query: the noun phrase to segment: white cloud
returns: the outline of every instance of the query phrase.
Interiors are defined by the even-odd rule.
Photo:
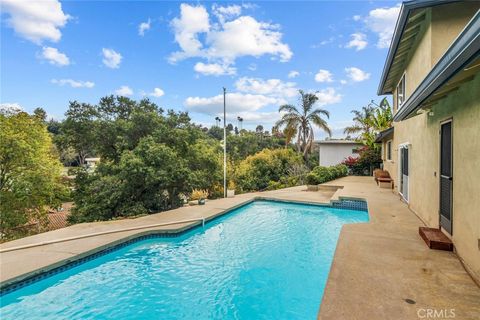
[[[377,48],[388,48],[390,44],[393,34],[396,22],[399,14],[400,8],[400,4],[393,7],[379,8],[370,11],[368,17],[365,18],[365,22],[369,30],[377,34],[379,38],[377,44]]]
[[[61,3],[57,0],[29,1],[8,0],[1,0],[2,11],[8,13],[9,17],[6,22],[20,36],[37,44],[41,44],[45,40],[56,42],[60,40],[61,36],[60,28],[64,27],[67,22],[71,17],[63,12]]]
[[[366,39],[366,35],[362,33],[358,32],[358,33],[351,34],[351,40],[347,43],[346,48],[355,48],[357,52],[358,51],[365,49],[368,43]]]
[[[345,70],[347,74],[347,77],[351,79],[352,81],[356,82],[360,82],[366,80],[370,78],[370,73],[368,73],[358,68],[354,67],[346,67]]]
[[[125,85],[124,85],[115,91],[115,94],[122,96],[129,96],[133,95],[133,90],[129,87]]]
[[[140,36],[144,36],[145,32],[146,31],[150,30],[151,26],[151,20],[150,18],[146,21],[148,22],[144,22],[140,23],[139,27],[138,28],[138,33]]]
[[[227,93],[226,97],[227,105],[227,113],[254,112],[268,105],[279,104],[279,100],[275,98],[262,95],[247,94],[239,93]],[[189,111],[207,114],[210,115],[216,115],[223,112],[223,95],[217,95],[217,96],[202,98],[204,97],[189,97],[185,100],[184,105]]]
[[[250,71],[255,71],[257,69],[257,65],[254,63],[253,63],[249,65],[248,68]]]
[[[227,20],[229,20],[236,17],[240,15],[242,10],[242,7],[238,5],[222,6],[218,6],[217,4],[213,4],[212,9],[213,14],[215,15],[221,24],[222,24]]]
[[[354,21],[359,21],[361,18],[361,16],[359,15],[354,15],[353,18]]]
[[[279,27],[270,23],[260,22],[249,16],[242,16],[234,20],[226,22],[221,30],[212,30],[207,36],[207,40],[211,45],[207,52],[207,57],[220,58],[227,61],[234,61],[237,57],[246,56],[253,56],[258,57],[265,54],[269,54],[279,58],[283,62],[290,60],[293,55],[288,45],[281,42],[282,35],[278,30]]]
[[[294,70],[290,71],[288,74],[288,78],[294,78],[299,76],[301,74],[298,71]]]
[[[24,111],[24,110],[19,103],[1,103],[0,106],[0,114],[9,114],[16,113]]]
[[[341,82],[340,83],[343,85],[347,84],[347,81],[343,79],[339,81]]]
[[[154,97],[158,97],[156,98],[163,96],[165,94],[163,90],[161,88],[156,87],[155,89],[154,87],[153,93],[152,91],[149,95]]]
[[[226,75],[232,75],[236,74],[236,68],[225,65],[215,63],[209,64],[205,64],[201,62],[199,62],[195,64],[194,69],[195,71],[204,75],[211,75],[215,76]]]
[[[317,94],[318,100],[317,104],[320,106],[328,105],[337,103],[341,101],[342,96],[336,92],[334,88],[328,87],[330,88],[323,89],[315,93]]]
[[[266,124],[271,124],[273,125],[276,121],[280,119],[281,114],[277,111],[267,112],[258,112],[260,111],[251,112],[245,111],[247,112],[240,112],[235,114],[239,116],[245,121],[248,122],[255,122],[255,124],[261,123],[265,125]],[[268,128],[263,128],[266,130],[271,130]]]
[[[243,92],[256,94],[267,95],[274,97],[288,98],[296,96],[298,94],[298,90],[296,87],[296,83],[292,82],[284,82],[279,79],[269,79],[265,80],[258,78],[252,78],[242,77],[236,81],[235,86],[237,90]]]
[[[332,82],[333,80],[333,76],[331,72],[327,70],[321,69],[320,69],[315,76],[315,81],[318,82]]]
[[[281,41],[282,35],[277,25],[266,22],[260,22],[250,16],[239,16],[242,11],[235,6],[222,7],[214,6],[214,14],[220,22],[211,24],[209,14],[203,5],[193,6],[186,4],[180,4],[180,17],[174,18],[171,23],[175,34],[175,39],[181,50],[170,54],[169,62],[174,63],[187,58],[196,57],[208,59],[208,63],[219,63],[230,66],[235,63],[236,58],[244,56],[251,56],[258,57],[268,54],[284,62],[290,60],[292,53],[288,45]]]
[[[102,62],[108,67],[113,69],[118,68],[120,64],[122,59],[122,55],[114,50],[106,48],[102,48],[102,52],[103,56]]]
[[[210,28],[208,11],[202,6],[191,6],[187,4],[181,4],[180,7],[181,12],[179,18],[174,18],[171,23],[173,27],[175,35],[175,40],[183,51],[174,53],[170,58],[170,62],[175,62],[184,58],[197,56],[201,55],[202,44],[198,38],[198,33],[204,33],[208,32]]]
[[[70,64],[70,60],[69,59],[65,54],[58,51],[58,49],[50,47],[43,47],[42,50],[41,58],[48,60],[49,63],[54,65],[61,66],[65,66]]]
[[[52,78],[51,83],[56,84],[61,86],[68,85],[72,87],[73,88],[93,88],[95,84],[93,83],[95,82],[87,81],[80,81],[69,79],[53,79]]]

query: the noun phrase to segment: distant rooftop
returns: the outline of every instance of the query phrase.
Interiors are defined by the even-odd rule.
[[[315,141],[315,143],[320,144],[358,144],[360,145],[361,143],[354,140],[348,140],[334,139],[330,139],[328,140],[319,140]]]

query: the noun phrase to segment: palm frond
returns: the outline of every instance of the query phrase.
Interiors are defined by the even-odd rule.
[[[312,115],[311,122],[314,124],[318,127],[324,131],[330,136],[331,136],[331,130],[328,126],[327,122],[318,115]],[[312,131],[313,133],[313,130]]]
[[[300,114],[300,113],[296,107],[290,104],[284,104],[279,107],[279,112],[284,112],[291,113]]]
[[[355,125],[351,126],[349,126],[344,129],[344,133],[347,134],[354,134],[359,132],[363,130],[363,128],[359,126]]]
[[[323,115],[327,117],[328,119],[330,114],[329,112],[330,111],[328,111],[324,109],[316,109],[307,116],[310,117],[314,115],[318,115],[319,116]]]

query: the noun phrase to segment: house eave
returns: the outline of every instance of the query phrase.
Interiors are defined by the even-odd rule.
[[[461,0],[447,0],[443,1],[433,0],[414,0],[403,2],[401,7],[392,38],[384,67],[382,73],[381,78],[377,92],[378,95],[383,95],[392,94],[392,90],[384,87],[386,82],[396,55],[397,51],[404,32],[405,26],[407,25],[411,12],[416,9],[431,7],[433,6],[446,4],[454,2],[458,2]]]
[[[422,103],[465,67],[469,63],[480,54],[480,11],[477,12],[441,58],[409,98],[405,102],[392,119],[397,122],[404,120],[414,115],[421,107]]]
[[[394,127],[391,127],[378,133],[374,142],[377,143],[381,143],[388,137],[392,137],[394,133]]]

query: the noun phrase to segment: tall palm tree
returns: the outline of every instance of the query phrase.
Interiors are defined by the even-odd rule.
[[[344,134],[359,134],[356,139],[361,139],[362,135],[370,133],[372,129],[372,125],[370,119],[374,113],[374,108],[369,105],[364,107],[360,110],[353,110],[351,111],[354,115],[353,119],[354,123],[352,126],[349,126],[344,129]]]
[[[286,104],[279,107],[279,112],[285,112],[281,119],[274,125],[278,128],[284,127],[289,128],[295,128],[297,131],[297,147],[299,151],[303,153],[304,160],[308,158],[308,154],[311,152],[314,139],[314,133],[313,126],[315,125],[327,133],[331,136],[331,131],[326,122],[322,117],[322,115],[329,118],[329,111],[322,109],[314,109],[314,105],[319,100],[315,93],[306,93],[302,90],[299,90],[301,106],[298,108],[290,104]]]
[[[379,105],[375,108],[374,112],[370,118],[370,124],[376,132],[379,132],[387,129],[392,126],[393,116],[391,108],[387,98],[383,98]],[[371,104],[375,104],[373,100],[372,100]]]
[[[383,98],[379,105],[377,105],[372,101],[369,105],[365,106],[360,110],[353,110],[354,118],[353,117],[354,125],[344,128],[344,133],[349,135],[352,134],[357,134],[356,139],[368,146],[374,146],[374,141],[377,133],[390,127],[392,122],[392,115],[391,108],[386,98]],[[371,105],[376,105],[375,107]]]
[[[284,130],[283,129],[283,133],[285,137],[285,148],[287,148],[290,143],[291,143],[292,139],[297,133],[297,128],[292,126],[290,127],[286,126]]]

